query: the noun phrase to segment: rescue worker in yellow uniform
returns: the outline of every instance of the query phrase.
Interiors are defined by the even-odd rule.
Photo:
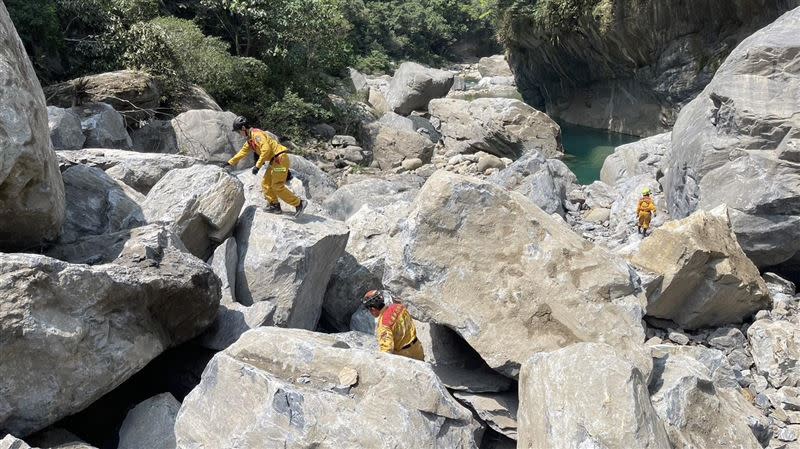
[[[269,205],[266,211],[276,213],[282,213],[279,199],[296,208],[295,216],[299,216],[306,206],[306,202],[299,198],[285,186],[289,174],[290,162],[288,149],[279,143],[262,130],[248,126],[245,118],[240,116],[233,121],[233,131],[239,132],[247,140],[239,152],[227,162],[228,167],[233,167],[251,152],[259,156],[256,163],[252,170],[253,175],[257,174],[263,165],[269,164],[262,182],[263,193]]]
[[[417,360],[424,361],[424,351],[421,343],[418,339],[413,321],[405,306],[401,304],[394,304],[386,305],[382,292],[375,290],[371,290],[365,294],[362,303],[377,320],[376,331],[380,351],[403,356]]]
[[[656,215],[656,211],[657,209],[651,197],[651,192],[650,188],[644,188],[642,192],[642,198],[638,201],[637,206],[638,228],[638,232],[643,235],[647,235],[647,232],[650,226],[651,218]]]

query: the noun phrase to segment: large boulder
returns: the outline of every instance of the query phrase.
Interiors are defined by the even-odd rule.
[[[91,102],[106,103],[118,111],[123,111],[128,125],[133,125],[152,116],[160,104],[161,93],[154,76],[141,71],[124,70],[86,76],[69,81],[49,86],[45,88],[49,104],[64,108],[75,106],[77,102]]]
[[[99,266],[75,265],[43,256],[27,254],[5,254],[0,259],[0,357],[0,429],[25,436],[71,414],[76,413],[115,388],[166,349],[195,337],[214,320],[220,297],[219,281],[208,265],[187,253],[175,236],[165,229],[156,227],[127,242],[113,263]]]
[[[82,131],[86,139],[84,143],[84,147],[120,149],[127,150],[132,149],[132,141],[127,131],[123,116],[107,103],[91,103],[81,106],[72,107],[68,110],[80,118]]]
[[[559,157],[563,152],[560,127],[547,115],[518,100],[502,98],[480,98],[472,101],[453,99],[440,99],[431,101],[429,108],[432,116],[440,122],[440,129],[446,150],[451,153],[472,153],[483,151],[501,157],[518,158],[530,150],[537,150],[547,158]]]
[[[569,191],[576,186],[577,178],[561,160],[552,159],[548,160],[539,151],[530,151],[505,169],[490,176],[488,180],[508,190],[516,191],[524,195],[548,214],[556,213],[564,217],[565,211],[564,205]]]
[[[78,164],[68,168],[63,173],[66,196],[66,217],[59,243],[70,243],[89,235],[99,235],[111,233],[144,225],[146,221],[141,206],[145,197],[128,186],[113,179],[101,169]]]
[[[797,365],[797,360],[800,360],[800,327],[795,323],[781,320],[761,319],[749,327],[747,333],[754,362],[758,372],[762,373],[775,388],[783,386],[800,386],[800,369]]]
[[[237,115],[228,111],[224,112],[207,109],[203,110],[191,110],[180,114],[170,121],[175,134],[179,154],[194,157],[204,161],[217,162],[227,162],[241,147],[246,140],[237,133],[232,131],[233,121]],[[241,163],[248,162],[248,166],[253,164],[248,160]]]
[[[175,449],[176,445],[174,430],[175,420],[181,405],[170,393],[162,393],[140,403],[128,412],[119,431],[119,442],[118,449],[140,449],[144,448]]]
[[[438,171],[424,185],[409,213],[387,245],[384,283],[407,304],[416,318],[444,325],[457,331],[493,368],[516,378],[521,363],[533,352],[554,350],[580,341],[602,341],[614,345],[647,374],[650,361],[639,346],[644,340],[641,299],[636,296],[628,265],[621,259],[575,235],[564,222],[547,214],[522,195],[474,178]]]
[[[619,181],[629,177],[644,174],[650,175],[653,179],[659,179],[663,177],[668,163],[671,146],[671,133],[663,133],[614,148],[614,153],[606,157],[600,172],[600,181],[612,186]]]
[[[800,48],[800,9],[795,9],[743,41],[728,57],[704,91],[681,111],[673,131],[667,191],[671,213],[675,217],[685,217],[697,208],[708,210],[725,203],[730,208],[733,228],[744,251],[760,267],[779,264],[790,259],[800,251],[800,211],[797,206],[800,195],[800,170],[793,152],[784,150],[794,145],[800,125],[800,66],[797,55]]]
[[[633,264],[655,274],[658,278],[649,289],[647,315],[672,320],[684,328],[696,328],[716,326],[740,322],[757,311],[771,305],[768,290],[756,267],[745,255],[732,232],[726,209],[721,207],[711,212],[699,211],[685,219],[666,223],[641,243],[638,251],[630,259]]]
[[[67,150],[80,150],[83,146],[86,140],[81,127],[81,122],[79,116],[69,109],[64,109],[48,105],[47,109],[48,121],[48,125],[50,132],[50,137],[54,150],[58,151]]]
[[[482,77],[512,77],[513,74],[507,60],[506,60],[505,55],[495,55],[487,57],[481,57],[477,65],[477,69]]]
[[[324,293],[337,260],[343,254],[348,238],[348,230],[342,223],[313,216],[297,220],[275,215],[254,207],[247,207],[239,220],[235,234],[239,257],[236,273],[236,300],[247,307],[258,302],[269,302],[275,309],[268,324],[286,327],[314,329],[320,317]]]
[[[238,179],[217,166],[197,165],[188,168],[172,170],[168,173],[151,189],[142,205],[146,219],[151,223],[156,222],[169,223],[174,231],[179,235],[188,249],[195,255],[203,259],[211,255],[215,243],[220,243],[231,235],[244,202],[244,187]]]
[[[648,376],[632,365],[628,359],[606,344],[581,343],[550,353],[542,353],[535,355],[523,365],[519,386],[519,431],[518,447],[529,449],[617,448],[634,449],[672,449],[663,426],[650,403],[647,384]]]
[[[430,161],[433,154],[434,144],[429,138],[419,133],[397,118],[401,118],[392,113],[387,113],[380,120],[370,123],[363,128],[361,138],[365,149],[373,154],[373,159],[378,162],[381,169],[386,170],[399,167],[404,160],[419,159],[426,163]]]
[[[38,245],[44,240],[53,240],[58,236],[65,214],[64,189],[56,158],[50,143],[45,101],[40,84],[20,39],[4,5],[0,5],[0,86],[0,143],[0,235],[0,250],[21,250]]]
[[[747,449],[758,449],[762,447],[748,425],[748,418],[759,416],[760,412],[747,402],[740,392],[734,378],[733,385],[721,384],[715,380],[711,371],[682,347],[668,346],[653,347],[654,363],[654,371],[650,384],[651,402],[657,414],[664,423],[672,446],[677,449],[724,447]]]
[[[453,84],[454,74],[447,71],[429,68],[413,62],[404,62],[397,70],[389,85],[386,100],[389,110],[404,115],[408,115],[415,110],[425,110],[432,99],[444,97],[448,92]]]
[[[79,151],[61,151],[57,153],[61,166],[68,166],[81,164],[102,169],[111,177],[126,184],[144,195],[148,194],[152,187],[169,171],[179,168],[186,168],[202,162],[194,158],[176,155],[139,153],[131,151],[107,149],[84,149]]]
[[[327,198],[323,204],[326,211],[331,217],[338,220],[345,221],[360,210],[362,206],[367,205],[373,208],[386,206],[397,202],[413,200],[425,180],[417,175],[404,174],[387,178],[369,178],[343,185]]]
[[[177,96],[171,100],[170,107],[174,113],[178,114],[192,110],[203,110],[222,111],[222,109],[210,94],[204,89],[198,85],[192,84]]]
[[[175,429],[178,447],[237,447],[242,449],[270,447],[316,448],[325,449],[356,447],[372,448],[423,447],[476,448],[479,426],[469,411],[452,398],[427,364],[406,358],[355,348],[333,336],[294,329],[263,327],[246,333],[231,347],[214,357],[206,369],[199,385],[185,399],[178,416]]]
[[[407,117],[391,112],[387,112],[378,120],[382,123],[392,127],[410,132],[415,132],[424,135],[434,143],[438,142],[440,136],[436,129],[430,121],[424,117],[416,114],[411,115]]]

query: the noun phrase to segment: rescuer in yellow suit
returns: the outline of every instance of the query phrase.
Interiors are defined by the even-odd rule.
[[[424,361],[424,351],[421,343],[418,339],[413,321],[405,306],[401,304],[391,304],[387,306],[381,292],[376,290],[371,290],[365,294],[362,303],[371,313],[377,319],[376,334],[381,352],[395,354],[418,360]]]
[[[642,190],[642,198],[638,201],[637,206],[638,228],[638,232],[643,235],[646,235],[649,228],[652,216],[655,216],[657,209],[651,197],[651,191],[649,187]]]
[[[296,208],[295,216],[299,216],[306,206],[306,202],[299,198],[285,186],[289,174],[290,162],[288,149],[273,139],[265,132],[256,128],[248,127],[246,119],[240,116],[234,120],[233,131],[239,132],[247,140],[238,153],[227,162],[228,166],[234,166],[251,152],[255,152],[258,156],[257,162],[252,169],[252,174],[257,174],[263,165],[269,164],[262,182],[262,189],[268,204],[267,212],[282,213],[279,199]]]

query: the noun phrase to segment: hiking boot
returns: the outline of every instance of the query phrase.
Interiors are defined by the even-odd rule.
[[[283,212],[279,203],[275,203],[277,204],[271,204],[263,210],[267,211],[266,212],[279,214]]]
[[[295,217],[299,217],[302,213],[306,206],[306,201],[302,200],[300,200],[300,204],[296,207],[296,210],[294,214]]]

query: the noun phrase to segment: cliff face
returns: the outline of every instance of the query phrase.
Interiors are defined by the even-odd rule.
[[[681,107],[697,95],[708,83],[723,60],[735,46],[754,31],[776,19],[780,14],[800,5],[799,0],[514,0],[507,3],[500,12],[500,32],[521,92],[528,103],[570,123],[644,136],[656,134],[671,128]]]

